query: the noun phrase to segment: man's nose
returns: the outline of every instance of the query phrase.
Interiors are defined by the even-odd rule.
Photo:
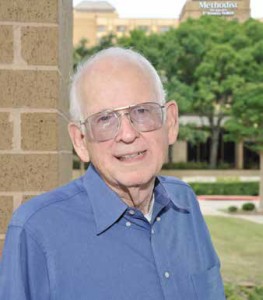
[[[139,138],[139,133],[133,126],[128,113],[124,113],[119,117],[120,119],[120,126],[117,134],[115,138],[116,141],[122,141],[126,143],[130,143],[134,141],[138,136]]]

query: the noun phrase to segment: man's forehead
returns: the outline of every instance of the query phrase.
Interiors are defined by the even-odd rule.
[[[110,60],[109,58],[105,59],[96,62],[87,68],[79,84],[79,88],[83,90],[84,96],[88,98],[92,93],[101,93],[104,95],[114,89],[125,86],[127,90],[133,87],[137,84],[137,86],[142,85],[147,89],[152,91],[155,90],[155,86],[153,78],[149,72],[144,69],[141,65],[132,61],[126,60]]]
[[[149,75],[141,65],[140,63],[133,60],[121,57],[105,57],[91,63],[86,69],[84,74],[85,78],[90,80],[94,79],[95,76],[99,76],[99,78],[102,78],[108,76],[112,76],[116,75],[121,72],[129,73],[134,72],[143,73],[141,74]]]

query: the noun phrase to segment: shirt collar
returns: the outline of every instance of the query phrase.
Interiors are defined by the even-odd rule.
[[[100,234],[111,226],[121,217],[128,207],[120,198],[117,194],[108,187],[101,177],[97,172],[91,163],[84,177],[84,186],[89,197],[94,214],[96,224],[97,234]]]
[[[188,214],[190,213],[190,209],[186,206],[182,206],[179,200],[175,194],[170,195],[162,182],[162,181],[161,177],[157,177],[155,182],[155,186],[154,190],[155,198],[154,210],[153,214],[152,219],[155,219],[162,209],[170,207],[172,208],[179,213]]]
[[[110,227],[124,214],[128,207],[114,191],[110,189],[106,183],[105,183],[92,164],[91,163],[84,177],[84,186],[91,202],[92,209],[93,209],[96,226],[97,234],[100,234],[106,230]],[[183,207],[177,203],[176,196],[170,197],[161,181],[160,181],[157,176],[154,190],[155,198],[154,209],[152,219],[154,219],[159,212],[165,207],[169,204],[178,212],[183,213],[190,213],[190,211],[187,207]]]

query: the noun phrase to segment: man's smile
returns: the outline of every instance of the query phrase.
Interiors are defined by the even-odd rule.
[[[120,155],[116,156],[117,159],[121,161],[133,161],[139,159],[140,159],[145,156],[146,152],[146,150],[142,151],[136,152],[133,153]]]

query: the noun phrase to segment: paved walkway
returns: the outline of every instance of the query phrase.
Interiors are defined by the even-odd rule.
[[[230,214],[223,211],[224,210],[225,210],[230,206],[235,206],[239,208],[241,208],[243,204],[248,202],[249,201],[239,200],[204,200],[202,197],[199,202],[201,210],[204,215],[213,215],[227,217],[231,217],[244,219],[250,221],[261,224],[263,224],[263,215],[252,215]],[[260,201],[256,200],[252,202],[258,207],[259,202]]]

